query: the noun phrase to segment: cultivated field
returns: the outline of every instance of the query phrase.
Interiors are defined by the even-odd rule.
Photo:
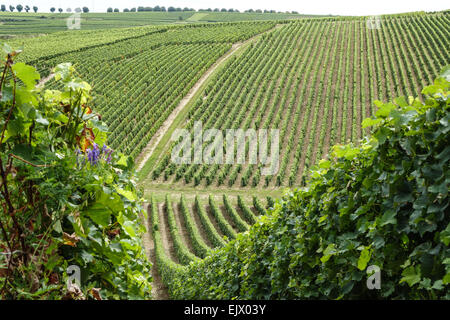
[[[88,103],[108,126],[108,146],[131,157],[136,164],[138,184],[142,191],[148,216],[140,216],[148,231],[144,235],[144,245],[152,267],[154,298],[169,299],[167,287],[194,273],[189,266],[211,256],[218,259],[225,256],[214,252],[232,252],[233,239],[242,239],[251,252],[254,239],[244,238],[254,229],[271,238],[263,224],[277,219],[265,215],[281,196],[288,202],[282,209],[293,214],[292,222],[286,218],[289,228],[303,224],[303,217],[296,217],[292,190],[307,185],[311,172],[321,159],[328,158],[333,145],[351,143],[359,146],[370,132],[363,120],[374,115],[385,102],[398,105],[419,104],[426,99],[420,90],[431,84],[442,68],[449,64],[450,17],[447,12],[386,15],[368,25],[368,17],[318,17],[292,14],[196,12],[82,14],[82,30],[64,31],[67,14],[22,14],[0,13],[0,35],[17,35],[7,42],[13,46],[25,46],[17,60],[34,66],[43,78],[47,89],[62,89],[63,85],[52,77],[52,67],[67,61],[75,66],[78,75],[92,86],[93,100],[83,104],[83,116]],[[274,173],[264,176],[262,163],[250,163],[248,155],[253,143],[248,139],[244,140],[245,162],[228,164],[174,163],[170,158],[180,139],[173,141],[172,136],[176,129],[186,129],[193,142],[188,151],[191,155],[219,146],[213,153],[228,152],[218,134],[198,143],[194,137],[195,123],[201,123],[203,129],[279,130],[279,163]],[[109,201],[112,188],[117,191],[115,202],[124,198],[124,209],[139,197],[125,187],[101,187],[87,196],[86,205],[99,194],[103,195],[101,206]],[[448,151],[436,150],[443,164],[431,173],[441,178]],[[109,225],[111,212],[107,212],[103,235],[113,238],[109,232],[120,232]],[[350,195],[339,195],[351,205],[362,196],[356,191]],[[395,216],[383,217],[382,226],[396,223]],[[369,250],[355,240],[350,250]],[[288,227],[280,224],[275,236],[286,234]],[[120,176],[126,161],[121,160],[114,172]],[[402,198],[389,206],[401,209],[406,200]],[[276,248],[302,240],[300,234]],[[326,215],[316,219],[319,227],[329,221]],[[322,242],[335,240],[333,233],[330,239],[312,239],[322,246]],[[23,132],[30,130],[29,146],[35,118]],[[376,227],[365,220],[360,229]],[[112,224],[123,219],[121,208]],[[394,167],[413,165],[405,160]],[[449,190],[444,186],[436,192],[441,195]],[[89,214],[101,211],[98,204]],[[323,201],[325,210],[335,210]],[[336,188],[322,189],[337,194]],[[211,272],[203,263],[202,272]],[[292,261],[281,261],[291,268]],[[289,288],[299,285],[289,281]],[[406,178],[413,180],[416,171]],[[358,212],[367,213],[362,205]],[[80,127],[74,135],[86,130]],[[84,185],[76,190],[90,189]]]
[[[180,11],[174,12],[143,12],[81,13],[80,22],[82,26],[82,30],[94,30],[98,31],[103,29],[122,28],[137,26],[179,24],[214,22],[259,21],[260,20],[276,20],[299,19],[307,17],[315,17],[311,15],[306,15],[279,13],[232,13],[210,12]],[[0,12],[0,36],[44,34],[63,31],[67,30],[67,20],[73,13],[38,13],[31,12],[27,13],[9,12]]]
[[[168,143],[150,158],[151,169],[145,166],[140,176],[148,174],[148,179],[161,183],[181,184],[191,186],[216,186],[261,188],[284,186],[296,186],[304,183],[309,168],[326,155],[331,145],[350,141],[357,142],[365,133],[361,126],[362,121],[376,110],[375,100],[387,101],[398,95],[411,96],[421,96],[416,89],[425,86],[439,70],[449,62],[448,50],[444,41],[449,35],[449,18],[443,15],[424,15],[426,16],[383,17],[379,30],[366,27],[366,19],[306,19],[285,24],[275,30],[267,31],[238,57],[229,60],[226,65],[208,84],[192,105],[184,122],[184,127],[192,131],[195,121],[203,122],[203,130],[212,128],[221,129],[231,128],[254,129],[276,128],[280,130],[280,167],[278,173],[270,176],[261,176],[261,164],[210,165],[194,164],[177,165],[170,161],[172,144]],[[202,148],[212,142],[205,141]]]

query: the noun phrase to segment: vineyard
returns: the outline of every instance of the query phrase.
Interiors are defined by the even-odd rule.
[[[179,11],[175,12],[126,12],[104,13],[81,13],[80,20],[82,30],[78,31],[84,32],[83,30],[98,31],[114,29],[153,25],[183,24],[213,22],[227,22],[250,21],[299,19],[307,17],[313,17],[313,15],[305,15],[281,13],[232,13],[210,12]],[[15,36],[62,32],[67,30],[67,20],[73,13],[36,13],[0,12],[0,37],[16,35]],[[121,29],[114,32],[121,33]]]
[[[149,299],[450,299],[450,226],[448,201],[450,148],[448,144],[450,60],[450,16],[449,11],[387,15],[374,18],[282,13],[192,12],[150,12],[83,15],[85,30],[61,31],[66,14],[53,19],[52,15],[0,13],[0,35],[12,36],[0,49],[3,55],[0,77],[0,226],[0,299]],[[252,134],[244,134],[240,150],[220,134],[230,129],[251,132],[277,129],[279,140],[254,140]],[[267,145],[280,147],[275,170],[267,175],[267,163],[254,161],[252,151]],[[78,292],[66,292],[67,265],[81,266],[85,280]],[[383,268],[383,289],[371,292],[365,284],[369,264]],[[194,160],[179,164],[172,159],[184,139],[173,134],[183,128],[188,136],[187,152]],[[194,161],[198,153],[209,159],[225,154],[232,155],[232,162]],[[199,139],[194,134],[199,127],[214,133]],[[245,161],[233,161],[242,149]],[[40,279],[24,279],[27,272]]]
[[[208,85],[190,108],[184,127],[192,131],[196,121],[202,121],[204,131],[211,128],[220,129],[259,129],[274,128],[280,130],[280,156],[279,171],[273,175],[265,176],[261,174],[261,164],[175,164],[170,161],[172,149],[176,142],[166,143],[162,152],[153,154],[150,160],[152,167],[146,166],[140,174],[157,183],[181,184],[191,186],[270,188],[282,186],[295,186],[304,184],[309,168],[326,155],[330,145],[352,141],[356,142],[366,134],[361,126],[362,120],[371,115],[377,107],[371,101],[380,100],[387,101],[398,95],[411,96],[421,95],[415,90],[431,82],[433,75],[450,62],[449,53],[445,41],[449,36],[449,19],[447,15],[425,15],[383,17],[380,29],[367,28],[366,19],[305,19],[287,24],[266,33],[237,57],[230,60]],[[205,149],[212,141],[204,141],[201,147]],[[246,151],[250,147],[247,140]],[[193,145],[192,149],[200,147]]]
[[[153,271],[153,277],[156,278],[153,295],[159,298],[167,297],[165,285],[161,281],[160,277],[167,277],[166,272],[171,269],[179,269],[193,262],[197,262],[224,246],[231,240],[235,239],[238,233],[247,231],[256,221],[258,217],[264,215],[267,208],[274,206],[274,198],[268,197],[263,201],[254,196],[246,200],[241,196],[231,197],[224,194],[220,196],[211,195],[202,197],[198,196],[187,199],[184,194],[176,198],[172,195],[167,194],[163,197],[150,196],[150,203],[148,207],[148,219],[143,220],[149,232],[144,239],[147,243],[150,250],[149,254],[151,259],[157,263],[159,269]]]
[[[41,61],[35,65],[44,75],[48,74],[51,67],[65,61],[70,61],[75,65],[82,76],[92,84],[96,93],[95,104],[112,131],[108,141],[112,147],[125,152],[133,157],[138,155],[184,96],[206,70],[221,56],[230,50],[233,43],[245,40],[274,26],[273,22],[266,23],[237,23],[210,25],[194,25],[186,27],[156,28],[147,29],[145,34],[138,33],[134,36],[104,45],[92,45],[74,52],[63,54]],[[136,80],[130,81],[131,77]]]

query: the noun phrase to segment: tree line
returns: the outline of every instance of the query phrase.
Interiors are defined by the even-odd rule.
[[[24,6],[20,4],[16,6],[9,5],[9,11],[13,13],[15,9],[16,10],[21,13],[24,9],[27,13],[28,12],[32,9],[29,5]],[[74,9],[74,11],[78,13],[81,12],[88,13],[90,8],[86,7],[78,8],[80,7]],[[56,9],[55,7],[51,7],[49,11],[53,13],[57,10],[61,14],[64,10],[61,8]],[[2,4],[0,7],[0,11],[2,12],[6,12],[7,10],[6,5]],[[37,6],[33,6],[32,8],[34,12],[36,13],[38,11],[38,7]],[[71,14],[72,10],[72,9],[67,7],[66,12]]]
[[[194,8],[190,8],[186,7],[184,8],[171,6],[167,8],[163,6],[147,7],[140,6],[136,8],[134,7],[130,9],[126,8],[123,9],[123,12],[181,12],[189,11],[208,12],[235,12],[239,13],[240,11],[237,9],[230,8],[230,9],[223,8],[221,9],[217,8],[213,9],[212,8],[195,10]],[[28,13],[31,9],[29,5],[24,6],[19,4],[15,7],[11,5],[9,7],[9,12],[14,12],[14,9],[21,13],[24,9]],[[250,13],[283,13],[275,10],[248,9],[243,12]],[[75,12],[89,13],[89,7],[83,7],[74,9]],[[64,10],[61,8],[50,7],[50,12],[54,13],[56,10],[61,14]],[[119,12],[121,11],[117,8],[108,7],[107,11],[108,13],[115,12]],[[8,10],[4,4],[0,6],[0,11],[4,12]],[[35,13],[39,10],[37,6],[33,6],[32,8]],[[298,11],[286,11],[286,13],[298,14]],[[67,8],[66,11],[68,13],[72,12],[72,8]]]
[[[140,6],[137,8],[134,7],[130,9],[126,8],[123,9],[123,12],[182,12],[188,11],[209,12],[235,12],[239,13],[240,11],[237,9],[230,8],[230,9],[223,8],[221,9],[217,8],[213,9],[211,8],[205,9],[201,9],[195,10],[197,9],[185,7],[185,8],[171,6],[166,9],[164,6],[146,7]],[[243,12],[250,13],[282,13],[281,11],[271,10],[252,9],[248,9]],[[111,6],[107,10],[108,13],[115,12],[121,12],[118,8],[113,9]],[[298,14],[298,11],[286,11],[286,13]]]

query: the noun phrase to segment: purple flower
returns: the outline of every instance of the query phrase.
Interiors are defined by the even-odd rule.
[[[92,149],[90,148],[87,149],[86,152],[88,162],[92,165],[97,165],[101,159],[105,160],[108,164],[111,163],[112,153],[114,151],[105,145],[103,145],[101,149],[99,148],[98,144],[94,143]],[[77,155],[82,153],[77,149],[76,151]],[[77,164],[78,162],[78,157],[77,159]]]
[[[111,149],[108,150],[108,155],[106,161],[109,165],[111,162],[112,154],[113,150]]]

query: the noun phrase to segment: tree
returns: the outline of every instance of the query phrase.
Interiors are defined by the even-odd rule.
[[[227,9],[223,8],[222,7],[221,12],[227,12]]]
[[[56,9],[54,8],[56,7],[51,7],[50,10],[53,14],[54,13]]]
[[[256,13],[262,13],[262,10],[260,9],[255,10]]]
[[[62,13],[63,11],[63,9],[62,8],[58,8],[59,13]]]
[[[157,7],[156,5],[153,9],[153,11],[161,11],[161,7],[157,5]]]
[[[234,12],[234,8],[233,10],[232,8],[227,11],[229,12]]]
[[[25,7],[26,8],[24,8],[27,13],[29,12],[30,8],[27,4]]]
[[[67,13],[71,13],[72,11],[72,9],[71,8],[67,8],[66,11]]]
[[[115,7],[114,12],[118,13],[116,12],[119,12],[119,10],[120,9],[116,8]]]
[[[127,12],[131,11],[127,8],[123,9],[123,12]]]
[[[136,8],[132,8],[131,7],[130,12],[136,12]]]
[[[155,11],[159,11],[161,10],[156,10],[156,6],[155,8],[150,7],[146,7],[145,6],[144,11],[148,12]]]
[[[166,8],[163,6],[162,5],[161,10],[162,12],[166,12]]]
[[[33,11],[36,13],[38,11],[38,7],[37,6],[33,6]]]
[[[219,8],[216,8],[212,11],[217,12],[221,11],[220,10]]]
[[[0,11],[5,12],[6,11],[6,7],[3,3],[0,8]]]
[[[174,12],[175,10],[176,9],[172,6],[168,7],[168,9],[169,12]]]
[[[143,12],[145,8],[143,6],[139,6],[137,9],[138,12]]]
[[[113,10],[110,6],[108,9],[107,7],[107,12],[109,13],[113,12]]]
[[[80,7],[76,7],[78,8],[75,8],[75,11],[76,13],[80,13],[82,11]]]
[[[16,6],[17,11],[20,12],[23,10],[23,6],[19,4],[19,5]]]
[[[83,12],[84,13],[88,13],[89,12],[89,8],[88,7],[84,7],[82,8]]]
[[[10,11],[13,12],[15,8],[14,6],[10,5],[9,8]]]
[[[179,7],[178,6],[175,10],[178,12],[181,12],[183,10]]]
[[[187,7],[183,8],[183,11],[189,11],[191,10]]]

